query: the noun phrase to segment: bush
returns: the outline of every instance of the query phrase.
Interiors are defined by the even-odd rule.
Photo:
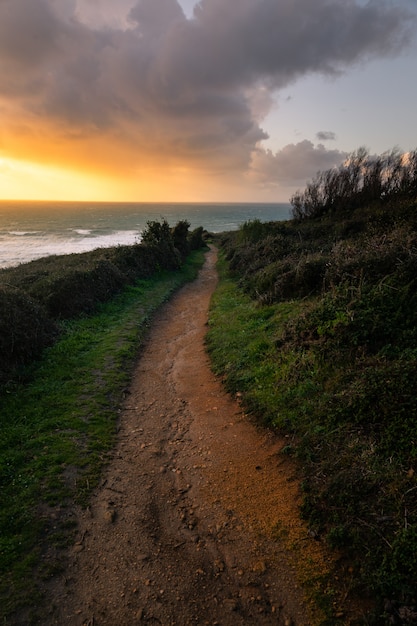
[[[179,251],[183,259],[186,257],[190,250],[188,238],[188,232],[190,225],[189,221],[183,220],[178,222],[172,230],[172,238],[175,249]]]
[[[44,348],[52,344],[58,334],[58,329],[43,307],[23,292],[15,288],[2,285],[0,289],[0,382],[4,383],[14,368],[28,363],[38,357]]]
[[[198,227],[192,231],[189,235],[188,241],[190,250],[197,250],[202,248],[206,245],[204,237],[205,233],[203,227]]]
[[[246,244],[251,243],[255,243],[262,240],[269,235],[270,225],[262,222],[258,219],[257,219],[247,221],[241,225],[239,229],[238,238],[239,242]]]
[[[131,246],[118,246],[108,251],[108,258],[121,272],[127,276],[129,280],[133,282],[138,279],[150,277],[156,271],[157,263],[155,256],[149,248],[139,244],[135,244]]]
[[[147,227],[142,234],[142,244],[150,250],[154,254],[157,261],[157,267],[161,269],[170,269],[168,270],[178,269],[181,265],[181,256],[179,252],[175,247],[171,230],[167,221],[164,219],[162,222],[154,221],[147,221]]]
[[[128,282],[127,277],[111,262],[107,260],[101,260],[92,268],[84,270],[76,270],[51,278],[37,286],[36,293],[37,297],[45,306],[52,317],[56,319],[67,319],[72,318],[82,313],[91,313],[96,309],[98,303],[107,301],[122,289]]]
[[[371,156],[363,146],[350,155],[340,167],[318,173],[314,179],[308,183],[306,188],[303,192],[297,191],[290,200],[293,207],[293,217],[297,220],[322,217],[323,215],[351,211],[368,205],[379,204],[386,204],[392,201],[415,199],[417,194],[417,150],[404,155],[396,149],[379,156]]]
[[[182,258],[190,248],[188,241],[188,221],[179,222],[172,230],[164,219],[163,222],[148,222],[141,244],[94,250],[87,253],[45,257],[16,267],[0,270],[0,382],[4,380],[15,367],[29,362],[38,356],[44,347],[53,343],[57,330],[56,321],[94,312],[99,304],[110,299],[128,284],[150,276],[162,269],[175,270],[181,266]],[[196,229],[193,245],[201,247],[203,229]]]

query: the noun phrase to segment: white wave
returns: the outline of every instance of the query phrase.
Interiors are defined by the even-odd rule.
[[[92,232],[92,230],[90,229],[69,229],[76,233],[80,235],[90,235]]]
[[[171,225],[185,219],[190,223],[191,229],[201,226],[211,232],[219,232],[236,229],[246,221],[259,218],[264,221],[288,219],[290,215],[290,206],[283,203],[266,205],[250,204],[214,204],[204,203],[195,205],[176,203],[153,204],[133,203],[39,203],[21,202],[11,203],[0,200],[0,268],[27,262],[41,257],[83,252],[102,247],[108,247],[120,245],[131,245],[140,241],[140,234],[150,220],[159,220],[164,216]]]
[[[0,252],[0,268],[15,266],[24,263],[40,258],[53,255],[63,255],[90,251],[94,249],[112,247],[120,245],[132,245],[140,241],[140,232],[135,230],[127,230],[102,235],[86,237],[78,237],[70,236],[58,238],[54,236],[48,235],[40,237],[35,235],[26,237],[24,246],[23,248],[20,241],[12,238],[8,239],[2,241]]]
[[[19,237],[30,235],[35,235],[42,231],[9,231],[8,234],[11,235]]]

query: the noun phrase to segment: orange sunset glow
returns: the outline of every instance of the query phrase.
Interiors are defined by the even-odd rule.
[[[373,71],[372,80],[360,74],[367,63],[386,63],[380,69],[411,51],[416,16],[409,0],[366,4],[357,0],[347,4],[342,0],[323,0],[270,1],[244,0],[233,4],[216,0],[121,0],[117,3],[98,0],[2,0],[0,8],[0,199],[44,199],[138,201],[284,201],[318,171],[338,165],[362,143],[379,151],[386,135],[386,150],[405,141],[402,149],[413,149],[417,141],[410,132],[407,110],[394,117],[390,97],[386,93],[387,71]],[[403,81],[401,103],[414,103],[412,81]],[[377,95],[381,85],[386,94],[367,110],[366,102]],[[343,91],[343,77],[357,76],[357,83]],[[361,92],[363,105],[358,116],[357,89]],[[392,63],[389,69],[395,77],[403,75]],[[305,94],[301,84],[313,78]]]
[[[10,126],[16,129],[15,133],[4,131],[0,159],[0,186],[2,199],[134,201],[171,201],[176,199],[183,202],[196,201],[241,201],[250,200],[252,194],[250,176],[237,174],[233,170],[229,171],[226,160],[220,156],[217,163],[212,163],[207,167],[205,154],[177,155],[161,142],[154,144],[151,137],[142,136],[136,145],[131,138],[136,129],[125,129],[118,133],[95,129],[54,127],[53,123],[42,122],[35,132],[26,122],[20,126],[15,122]]]

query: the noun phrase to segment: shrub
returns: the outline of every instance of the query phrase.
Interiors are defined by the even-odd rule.
[[[238,236],[238,241],[245,244],[249,243],[255,243],[263,239],[269,235],[270,227],[267,223],[263,223],[258,219],[253,219],[245,222],[240,226]]]
[[[105,302],[121,290],[127,282],[127,277],[110,261],[101,259],[93,268],[74,270],[48,279],[36,288],[36,295],[45,306],[52,317],[59,319],[67,319],[72,318],[82,313],[89,313],[95,310],[99,302]]]
[[[147,247],[137,244],[130,246],[118,246],[108,251],[108,258],[121,272],[127,276],[130,281],[134,281],[138,279],[150,277],[156,271],[157,265],[157,261],[152,251]]]
[[[23,292],[15,288],[2,285],[0,289],[0,382],[4,383],[14,368],[27,363],[37,358],[44,348],[52,344],[58,333],[58,329],[43,307]]]
[[[350,155],[340,167],[318,173],[314,179],[308,183],[305,190],[296,192],[290,200],[293,207],[293,217],[297,220],[302,220],[310,218],[319,218],[326,214],[331,214],[349,211],[368,205],[386,203],[394,200],[415,198],[417,194],[417,150],[404,155],[395,149],[380,156],[371,156],[363,146]]]
[[[172,230],[172,238],[174,246],[180,253],[182,258],[185,259],[189,251],[188,231],[190,226],[189,222],[185,220],[181,220],[176,224]]]
[[[190,250],[197,250],[202,248],[206,245],[204,237],[205,233],[203,227],[198,227],[189,234],[188,239],[189,246]]]
[[[175,247],[171,230],[167,221],[163,218],[162,222],[154,221],[148,221],[146,229],[142,232],[142,244],[153,252],[157,261],[157,266],[162,269],[178,269],[181,265],[181,256],[179,252]]]

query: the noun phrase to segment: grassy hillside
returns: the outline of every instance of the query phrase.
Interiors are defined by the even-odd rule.
[[[332,180],[338,190],[347,177],[346,168],[320,175],[308,186],[308,193],[294,196],[294,220],[275,223],[248,222],[237,232],[222,236],[223,278],[212,306],[208,344],[216,371],[224,377],[228,390],[239,393],[246,407],[266,423],[284,432],[288,438],[286,453],[296,456],[302,472],[304,499],[301,514],[308,520],[312,534],[339,552],[342,575],[350,579],[350,590],[375,602],[375,613],[364,623],[387,624],[417,624],[417,178],[409,163],[397,171],[397,180],[409,181],[381,192],[393,154],[378,160],[381,177],[379,194],[370,195],[361,181],[343,198],[324,194],[323,181]],[[374,171],[363,155],[363,172]]]
[[[100,248],[87,253],[45,257],[26,264],[0,270],[0,388],[18,376],[20,368],[37,359],[45,348],[53,344],[60,335],[62,321],[93,313],[101,303],[109,301],[129,285],[133,285],[137,280],[146,279],[163,270],[176,270],[180,268],[188,253],[204,246],[202,227],[188,233],[189,223],[181,220],[172,229],[165,220],[148,222],[140,243],[130,246],[119,246],[111,248]]]
[[[189,251],[202,243],[201,231],[182,253],[177,246],[171,246],[173,233],[164,224],[150,226],[145,255],[148,260],[156,259],[153,271],[137,262],[143,253],[140,246],[45,259],[0,272],[0,327],[2,387],[0,397],[0,621],[5,624],[42,624],[42,591],[53,576],[65,566],[64,550],[71,542],[76,525],[73,504],[86,505],[114,444],[120,407],[142,342],[154,312],[178,287],[195,277],[204,260],[202,250]],[[87,269],[97,267],[104,255],[108,259],[131,258],[136,269],[129,280],[125,278],[115,292],[110,291],[105,298],[91,301],[91,289],[84,289],[85,284],[91,284]],[[56,293],[60,286],[59,277],[69,276],[73,289],[78,289],[78,302],[82,302],[82,293],[87,298],[89,314],[79,312],[71,319],[52,316],[39,294]],[[32,352],[28,348],[41,327],[46,341]],[[151,248],[166,245],[157,238],[161,234],[170,247],[173,255],[162,255]],[[164,263],[174,265],[169,269],[162,269],[161,256],[165,258]],[[43,290],[47,281],[55,289]],[[22,303],[27,303],[27,309],[20,308]],[[70,289],[66,297],[70,304]]]

